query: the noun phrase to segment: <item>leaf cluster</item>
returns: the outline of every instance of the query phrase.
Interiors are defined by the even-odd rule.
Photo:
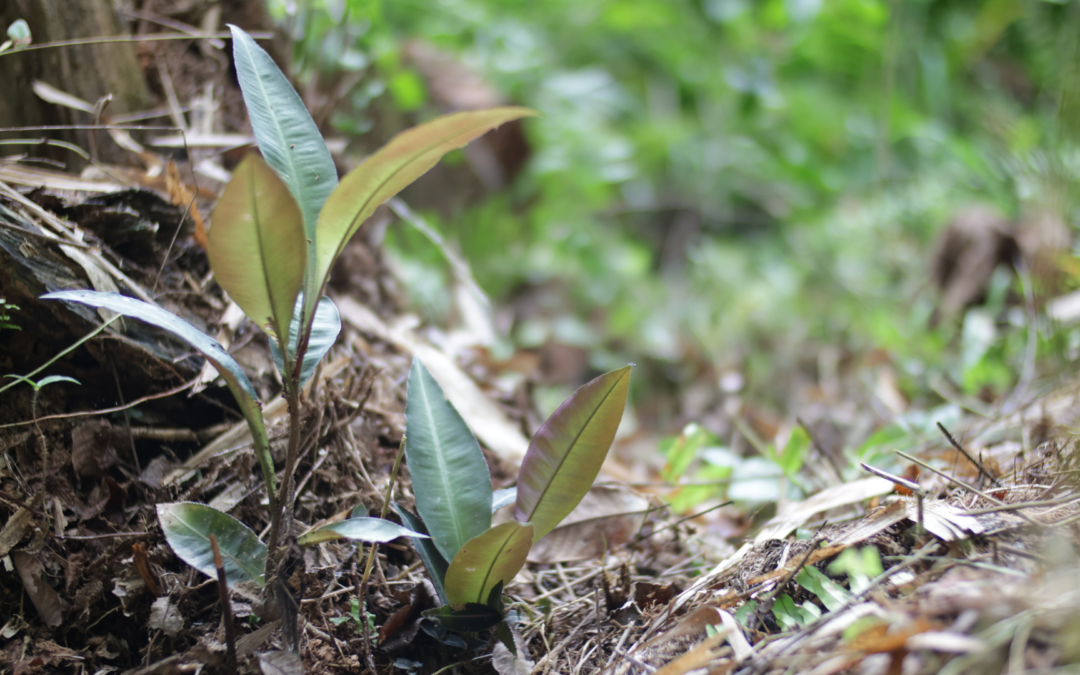
[[[181,558],[207,575],[215,576],[208,535],[215,531],[228,562],[225,569],[231,583],[263,583],[276,554],[282,520],[291,502],[290,480],[299,452],[299,418],[302,389],[341,331],[340,317],[331,299],[323,296],[332,266],[348,241],[377,207],[436,164],[443,155],[504,122],[535,114],[524,108],[503,108],[445,116],[399,134],[339,183],[331,155],[304,103],[272,60],[244,31],[230,26],[239,81],[262,156],[250,155],[240,163],[215,209],[207,253],[219,285],[269,337],[274,360],[281,375],[290,412],[290,439],[280,491],[278,486],[259,397],[243,369],[218,342],[171,313],[155,305],[118,294],[79,290],[53,292],[42,297],[99,307],[155,325],[186,341],[216,368],[237,401],[251,431],[269,499],[271,522],[269,547],[233,517],[197,503],[159,504],[158,515],[169,543]],[[420,539],[426,535],[377,518],[358,517],[325,526],[300,538],[302,546],[341,537],[381,543],[405,535]]]
[[[551,415],[533,437],[519,471],[516,489],[494,493],[486,462],[473,434],[423,364],[414,358],[408,385],[405,450],[419,517],[396,505],[405,525],[428,534],[430,538],[413,540],[445,606],[425,613],[449,630],[473,632],[499,625],[499,637],[514,654],[517,650],[503,621],[502,590],[525,564],[530,547],[571,513],[590,488],[613,441],[627,402],[631,365],[604,374],[582,386]],[[492,526],[492,512],[513,502],[511,520]]]

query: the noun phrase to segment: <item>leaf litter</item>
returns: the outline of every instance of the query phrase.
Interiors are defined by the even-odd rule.
[[[421,614],[439,603],[415,551],[402,538],[380,547],[365,606],[358,602],[364,548],[345,541],[325,541],[303,552],[302,657],[280,651],[280,630],[256,591],[237,587],[230,603],[240,631],[237,648],[244,672],[431,672],[459,661],[464,672],[537,673],[681,673],[992,672],[1049,669],[1080,661],[1078,450],[1068,429],[1076,425],[1076,391],[1062,388],[1000,419],[963,418],[953,428],[965,443],[926,443],[912,456],[923,462],[912,494],[908,477],[836,480],[802,501],[785,503],[743,533],[757,536],[736,548],[710,531],[719,519],[681,519],[663,507],[663,497],[604,487],[536,548],[536,556],[506,590],[517,619],[517,656],[494,642],[471,652],[462,637],[438,631]],[[267,526],[257,465],[240,415],[216,385],[192,396],[149,398],[200,380],[203,365],[181,343],[129,321],[56,363],[55,370],[74,374],[84,387],[44,389],[34,413],[25,387],[3,393],[2,428],[0,567],[0,671],[174,673],[224,669],[226,652],[216,585],[182,562],[165,542],[155,514],[156,504],[185,501],[212,503],[260,532]],[[412,356],[421,355],[485,447],[497,489],[528,445],[522,422],[534,414],[496,384],[497,372],[402,311],[375,238],[362,230],[344,258],[367,261],[364,280],[345,269],[333,282],[346,328],[308,392],[296,512],[300,532],[380,510],[404,427],[404,383]],[[8,364],[39,364],[96,326],[96,313],[70,306],[48,308],[36,298],[47,291],[103,285],[150,297],[201,327],[224,327],[229,302],[208,277],[208,265],[185,214],[192,193],[153,185],[97,199],[100,184],[55,174],[57,188],[0,196],[0,279],[7,300],[21,307],[21,331],[5,343]],[[231,352],[253,375],[278,454],[285,422],[267,342],[252,325],[230,325]],[[605,476],[630,477],[642,469],[617,453]],[[406,471],[392,491],[392,500],[416,510]],[[190,214],[213,206],[201,190]],[[58,417],[106,408],[109,416]],[[49,445],[49,467],[40,466],[41,443]],[[88,244],[109,257],[81,253]],[[38,418],[41,434],[26,431]]]

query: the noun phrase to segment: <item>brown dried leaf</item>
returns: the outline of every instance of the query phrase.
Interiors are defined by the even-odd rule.
[[[99,419],[81,423],[72,430],[72,445],[71,456],[73,468],[78,476],[101,476],[107,468],[115,464],[118,458],[117,452],[112,443],[113,433],[112,425],[106,420]]]
[[[42,580],[43,566],[37,557],[23,551],[12,551],[10,556],[23,584],[23,586],[35,607],[42,621],[47,625],[58,626],[62,623],[63,615],[63,609],[60,598],[54,589]]]
[[[180,207],[189,209],[189,214],[195,224],[195,229],[193,237],[196,243],[206,252],[208,241],[204,222],[194,200],[196,194],[186,186],[181,179],[178,169],[174,161],[168,161],[165,178],[166,188],[171,203]]]

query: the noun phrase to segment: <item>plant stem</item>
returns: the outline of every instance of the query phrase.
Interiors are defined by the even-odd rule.
[[[267,573],[271,571],[271,563],[276,562],[283,522],[288,526],[292,510],[291,479],[298,461],[301,429],[300,390],[299,381],[290,376],[286,384],[286,398],[289,411],[289,440],[286,455],[286,463],[278,493],[277,505],[273,510],[268,546]]]
[[[406,438],[403,434],[395,460],[390,477],[380,514],[380,519],[385,519],[387,514],[392,495],[393,488],[396,480],[403,456],[405,446]],[[360,586],[360,593],[361,605],[363,608],[363,598],[369,578],[373,563],[376,548],[376,544],[371,544]]]

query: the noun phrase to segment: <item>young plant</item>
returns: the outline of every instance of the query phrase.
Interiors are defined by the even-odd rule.
[[[485,459],[474,436],[422,363],[415,358],[409,377],[406,407],[406,459],[410,469],[419,518],[395,504],[407,528],[427,533],[431,538],[413,540],[444,606],[425,613],[449,630],[472,632],[498,625],[500,638],[512,652],[515,648],[503,619],[501,592],[523,566],[532,544],[556,527],[578,504],[594,482],[613,440],[627,401],[631,365],[605,374],[582,386],[553,413],[533,437],[522,464],[515,489],[493,492]],[[491,527],[493,510],[514,503],[513,520]]]
[[[525,108],[504,108],[446,115],[398,134],[339,183],[332,157],[302,101],[270,57],[244,31],[231,26],[238,78],[262,157],[250,156],[240,163],[214,212],[207,253],[219,284],[269,338],[274,359],[281,375],[289,411],[289,437],[284,470],[278,487],[258,395],[237,362],[214,340],[160,307],[117,294],[88,291],[61,291],[42,296],[104,308],[157,325],[189,343],[214,365],[235,397],[251,431],[267,491],[271,524],[266,556],[257,538],[234,518],[197,504],[160,505],[158,511],[167,539],[182,559],[211,576],[216,575],[209,558],[208,528],[228,528],[243,545],[233,551],[238,563],[227,570],[231,579],[259,581],[250,562],[263,560],[262,575],[268,578],[275,565],[293,499],[291,485],[299,454],[302,389],[342,328],[336,307],[323,294],[334,262],[352,236],[376,208],[434,166],[448,152],[458,148],[504,122],[535,114]],[[327,527],[338,535],[371,541],[372,519],[349,519],[365,521],[353,529],[340,523]]]

